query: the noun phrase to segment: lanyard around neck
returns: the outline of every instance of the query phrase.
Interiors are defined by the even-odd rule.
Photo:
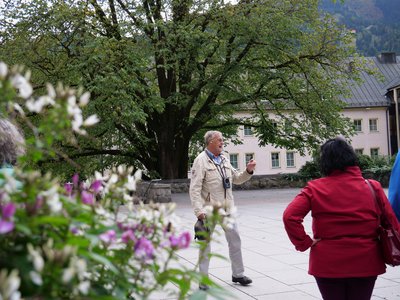
[[[226,171],[224,167],[224,159],[221,159],[221,160],[220,164],[218,164],[213,161],[214,164],[216,168],[222,179],[226,178],[227,176]]]

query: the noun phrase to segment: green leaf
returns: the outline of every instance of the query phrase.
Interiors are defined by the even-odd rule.
[[[30,228],[24,224],[22,223],[15,223],[15,226],[17,230],[22,232],[27,235],[31,235],[31,233],[32,233]]]
[[[63,216],[40,216],[33,219],[33,225],[36,226],[42,224],[50,224],[54,226],[67,225],[69,224],[70,220]]]
[[[93,260],[98,262],[109,268],[114,274],[118,274],[119,272],[118,270],[113,264],[110,260],[105,257],[92,252],[88,252],[88,256],[93,259]]]

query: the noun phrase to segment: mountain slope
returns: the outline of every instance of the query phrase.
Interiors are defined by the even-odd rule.
[[[334,2],[331,0],[322,0],[320,6],[321,11],[324,11],[334,15],[340,24],[344,25],[349,29],[356,30],[357,38],[356,43],[358,52],[363,55],[368,56],[373,56],[385,51],[395,52],[400,54],[400,22],[398,16],[400,9],[400,0],[349,0],[342,3],[339,1]]]

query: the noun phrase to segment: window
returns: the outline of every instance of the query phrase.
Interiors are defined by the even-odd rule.
[[[254,158],[254,153],[246,153],[245,156],[245,164],[247,167],[247,163],[248,164],[250,160]]]
[[[378,130],[378,123],[377,125],[378,120],[376,119],[369,119],[369,128],[370,132],[377,132]]]
[[[361,149],[355,149],[355,153],[358,155],[362,155],[364,150],[365,149],[359,148]]]
[[[353,120],[353,127],[356,132],[361,132],[362,130],[362,120],[360,119],[355,119],[357,120]]]
[[[230,162],[233,168],[238,169],[238,154],[230,154],[229,157],[230,158]]]
[[[287,152],[286,155],[286,163],[287,167],[295,167],[294,154],[294,152]]]
[[[291,134],[293,131],[293,122],[289,120],[285,120],[284,129],[285,133],[287,134]]]
[[[244,136],[251,136],[253,135],[252,128],[250,126],[246,125],[244,127]]]
[[[279,153],[277,152],[273,153],[271,153],[271,162],[272,168],[279,168],[280,166],[280,162]]]
[[[371,158],[377,158],[379,155],[379,148],[371,148],[370,150],[370,154]]]

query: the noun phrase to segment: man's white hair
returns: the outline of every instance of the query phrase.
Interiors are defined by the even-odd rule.
[[[208,146],[208,145],[212,139],[213,139],[216,134],[223,136],[221,135],[223,134],[219,131],[207,131],[204,136],[204,141],[206,146]]]

